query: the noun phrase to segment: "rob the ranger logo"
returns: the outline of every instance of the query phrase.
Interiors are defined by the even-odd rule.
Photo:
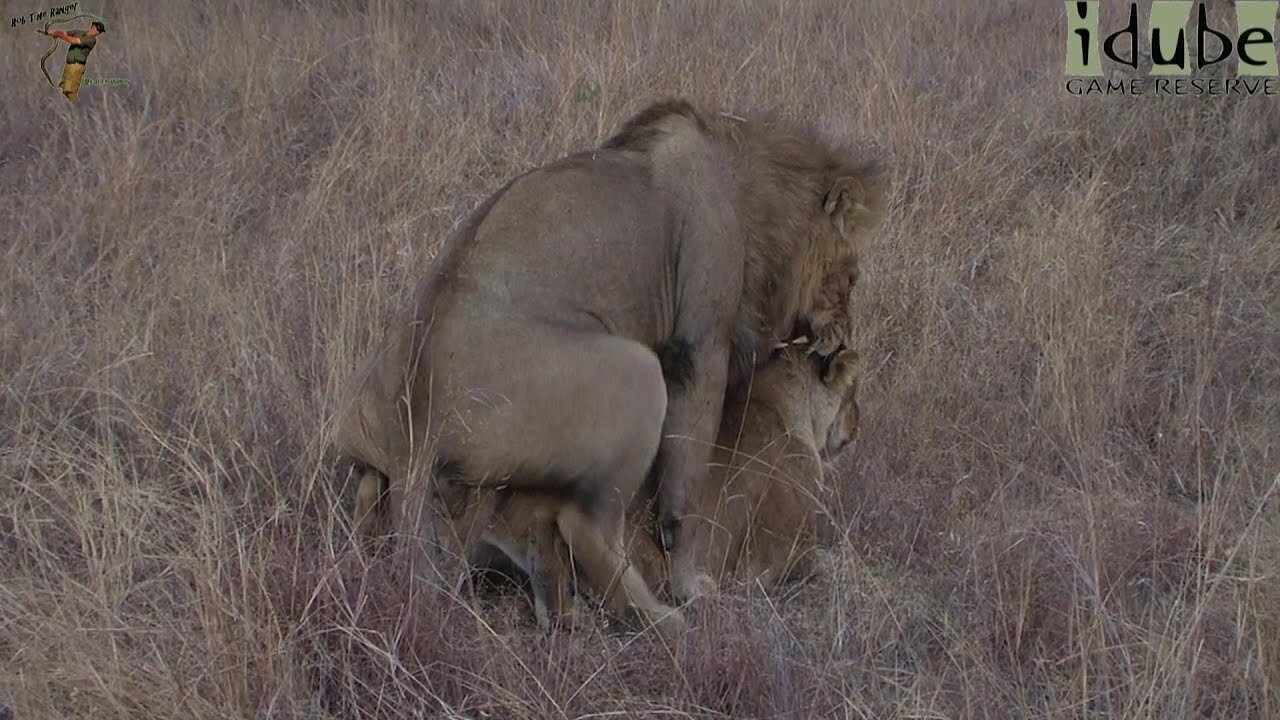
[[[1100,1],[1067,1],[1066,75],[1073,76],[1067,87],[1074,94],[1122,93],[1140,95],[1147,90],[1142,78],[1085,81],[1081,78],[1115,77],[1104,69],[1104,60],[1138,71],[1142,57],[1149,54],[1155,94],[1275,94],[1280,68],[1277,63],[1276,26],[1280,1],[1240,0],[1234,3],[1235,27],[1230,29],[1221,21],[1214,27],[1204,2],[1153,0],[1144,37],[1140,35],[1138,3],[1129,3],[1126,26],[1104,35],[1100,30]],[[1203,70],[1226,62],[1235,56],[1235,78],[1191,78],[1193,69]],[[1187,28],[1194,6],[1196,10],[1194,28]]]

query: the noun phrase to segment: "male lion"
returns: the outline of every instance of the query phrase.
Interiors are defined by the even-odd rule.
[[[747,121],[698,111],[684,101],[667,101],[641,111],[599,149],[579,153],[517,177],[492,196],[450,237],[416,292],[415,300],[365,361],[354,383],[354,396],[338,420],[337,445],[362,473],[373,475],[379,491],[362,494],[361,507],[384,494],[390,518],[412,532],[405,499],[419,496],[421,481],[446,509],[456,488],[512,486],[562,493],[573,500],[556,516],[559,529],[571,546],[600,545],[622,559],[626,511],[656,459],[662,536],[673,549],[673,584],[680,598],[691,595],[695,577],[677,531],[690,482],[705,472],[727,388],[743,381],[777,342],[788,340],[801,322],[811,330],[816,352],[830,355],[850,333],[849,295],[857,275],[858,245],[878,224],[884,190],[878,174],[810,136],[770,121]],[[661,617],[668,628],[683,625],[679,615],[657,602],[633,568],[617,586],[629,596],[621,601]]]
[[[825,358],[791,346],[782,350],[754,374],[750,384],[729,393],[708,477],[693,486],[684,539],[702,571],[710,570],[705,586],[736,575],[757,580],[767,587],[813,575],[820,546],[828,542],[823,521],[823,461],[834,459],[851,440],[858,428],[859,410],[856,397],[861,365],[857,352],[845,348]],[[530,581],[538,624],[545,629],[568,613],[571,565],[580,567],[591,586],[605,586],[619,578],[626,583],[623,560],[603,546],[566,543],[559,514],[577,512],[571,498],[545,491],[506,489],[477,491],[460,515],[447,521],[446,535],[456,552],[477,566],[491,563],[490,549],[496,549],[521,569]],[[627,549],[647,582],[661,584],[668,579],[665,554],[648,528],[652,520],[649,499],[639,496],[628,512],[630,532]],[[653,620],[661,619],[661,605],[638,608]],[[616,596],[611,598],[616,613],[627,609]],[[368,476],[368,491],[377,491],[373,476]],[[646,594],[628,588],[628,593],[642,597]]]

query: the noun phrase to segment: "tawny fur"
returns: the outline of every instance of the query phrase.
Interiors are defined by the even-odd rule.
[[[632,118],[603,147],[652,152],[669,133],[679,132],[683,119],[732,148],[735,178],[738,182],[736,207],[742,218],[746,252],[744,301],[739,308],[732,385],[745,378],[768,350],[759,338],[791,339],[796,321],[807,321],[815,331],[813,351],[829,355],[847,340],[852,325],[848,301],[859,274],[858,257],[868,237],[880,226],[889,184],[874,162],[855,159],[851,153],[823,142],[814,132],[783,121],[765,117],[744,119],[724,114],[701,114],[685,101],[673,100],[655,104]],[[778,297],[778,288],[789,289]],[[814,212],[821,205],[822,215]]]
[[[671,100],[636,115],[602,147],[561,160],[516,178],[488,200],[449,238],[406,309],[361,366],[337,423],[340,452],[384,478],[376,504],[361,515],[413,534],[408,512],[421,502],[450,502],[459,484],[539,490],[567,495],[592,532],[579,532],[582,542],[600,538],[614,555],[621,555],[627,510],[656,460],[662,527],[676,533],[691,485],[705,473],[727,389],[745,381],[778,341],[787,339],[802,325],[812,333],[816,350],[827,354],[846,342],[849,326],[848,292],[856,279],[858,250],[879,219],[885,189],[879,175],[810,135],[771,121],[738,121]],[[655,347],[687,348],[685,383],[668,387]],[[694,576],[680,539],[674,553],[677,594],[687,595]],[[640,598],[632,605],[675,627],[681,618],[651,598]],[[636,591],[636,578],[628,576],[618,587]]]
[[[862,363],[854,350],[842,349],[826,360],[798,349],[788,349],[756,373],[749,387],[728,396],[709,475],[691,491],[686,542],[700,569],[717,582],[733,578],[756,580],[766,587],[809,577],[820,569],[818,552],[833,540],[826,510],[830,493],[823,472],[824,462],[834,460],[856,434],[859,421],[857,390]],[[647,579],[659,585],[664,582],[660,552],[654,542],[633,545]],[[646,517],[639,513],[631,515],[633,523]]]
[[[728,396],[712,464],[691,496],[686,539],[697,559],[697,570],[706,577],[701,589],[734,578],[755,580],[767,587],[810,576],[821,568],[816,560],[822,547],[830,542],[823,520],[827,493],[822,462],[834,459],[858,431],[859,411],[856,395],[861,365],[856,352],[843,349],[826,361],[795,347],[782,351],[755,374],[750,384]],[[477,564],[486,564],[489,548],[500,550],[530,577],[540,626],[546,627],[569,614],[567,580],[574,565],[581,568],[591,584],[623,577],[623,559],[600,543],[567,543],[556,534],[558,514],[574,505],[568,498],[534,490],[476,491],[463,514],[450,522],[448,530],[454,550]],[[627,551],[645,581],[654,587],[668,583],[668,559],[650,532],[653,520],[648,498],[638,496],[628,513]]]

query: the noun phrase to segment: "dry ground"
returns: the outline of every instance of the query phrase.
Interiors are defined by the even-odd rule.
[[[102,2],[111,26],[90,61],[89,77],[127,77],[128,87],[85,88],[74,108],[40,78],[36,62],[47,41],[7,21],[44,5],[6,0],[0,46],[0,259],[0,697],[20,718],[425,717],[1280,718],[1280,128],[1280,98],[1074,98],[1063,91],[1063,5],[990,0],[748,3],[642,0],[615,2],[342,2]],[[742,588],[692,611],[695,628],[677,649],[607,629],[540,637],[517,591],[470,603],[408,578],[396,558],[364,570],[347,551],[349,490],[332,481],[324,445],[336,388],[451,227],[510,175],[596,142],[648,100],[687,95],[718,108],[774,108],[883,155],[895,178],[891,219],[866,258],[858,344],[868,361],[863,431],[836,473],[844,534],[837,577],[785,598]],[[1229,9],[1213,4],[1220,25],[1233,26]]]

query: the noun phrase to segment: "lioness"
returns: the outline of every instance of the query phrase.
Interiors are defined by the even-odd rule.
[[[745,380],[777,342],[790,339],[800,322],[810,328],[817,353],[836,351],[850,331],[849,296],[857,277],[859,242],[878,225],[884,189],[877,173],[806,134],[775,123],[703,113],[684,101],[668,101],[637,114],[600,148],[570,156],[516,178],[483,203],[448,240],[416,291],[415,300],[365,360],[353,383],[353,396],[338,418],[337,445],[362,475],[372,475],[380,491],[363,494],[361,517],[371,517],[366,499],[384,496],[391,521],[414,533],[405,497],[421,498],[422,482],[441,507],[459,484],[494,487],[508,485],[562,493],[573,500],[556,518],[571,545],[598,544],[622,558],[626,511],[657,458],[661,534],[673,547],[673,585],[681,598],[691,594],[696,577],[678,533],[687,487],[706,470],[727,389]],[[658,602],[631,568],[615,591],[626,591],[620,600],[670,628],[682,625],[680,615]]]
[[[709,570],[718,581],[734,576],[758,580],[766,587],[811,576],[817,568],[815,561],[820,547],[831,543],[831,530],[825,511],[824,462],[833,460],[852,441],[860,423],[857,391],[862,361],[853,349],[843,349],[824,357],[789,347],[755,373],[751,386],[727,397],[709,478],[694,485],[690,498],[685,543],[701,569]],[[646,578],[661,583],[665,563],[655,542],[632,545]],[[633,513],[633,523],[645,516]]]
[[[768,586],[814,573],[816,552],[826,541],[822,520],[823,461],[833,459],[851,440],[858,428],[857,383],[861,367],[857,352],[845,348],[825,359],[794,347],[783,349],[755,373],[750,385],[728,395],[708,478],[693,486],[685,538],[708,585],[734,575],[753,578]],[[625,583],[625,560],[599,544],[564,542],[583,529],[564,523],[562,512],[576,522],[576,508],[569,497],[548,492],[509,489],[478,492],[446,531],[454,550],[481,567],[490,563],[489,549],[497,549],[518,566],[530,580],[539,627],[547,628],[569,611],[570,564],[580,567],[591,585],[605,587],[619,578]],[[658,585],[668,580],[666,557],[650,530],[652,520],[648,498],[638,497],[630,509],[627,548],[645,580]],[[371,476],[367,492],[378,489]],[[625,605],[615,604],[614,611],[626,611]]]

